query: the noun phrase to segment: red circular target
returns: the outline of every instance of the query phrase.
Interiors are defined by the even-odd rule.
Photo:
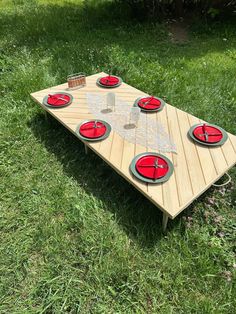
[[[109,76],[111,75],[104,77],[100,78],[100,81],[99,79],[100,84],[104,85],[105,86],[114,86],[118,84],[119,82],[120,84],[120,82],[119,78],[115,76]]]
[[[138,102],[138,106],[143,109],[148,110],[156,110],[160,108],[161,106],[161,101],[158,99],[154,97],[150,96],[151,97],[147,97],[141,98]]]
[[[107,128],[102,122],[94,120],[86,122],[80,126],[79,133],[84,137],[91,139],[99,138],[105,135]]]
[[[68,95],[63,93],[58,93],[56,94],[52,94],[54,95],[49,94],[47,100],[47,104],[54,107],[61,107],[65,106],[70,103],[71,99],[72,98]]]
[[[209,125],[205,124],[201,124],[203,125],[196,126],[194,130],[193,129],[193,134],[195,137],[197,139],[202,142],[207,143],[217,143],[221,141],[223,137],[223,134],[221,130],[214,126]]]
[[[141,157],[137,160],[135,165],[137,172],[141,175],[146,178],[155,180],[159,179],[163,177],[167,174],[169,170],[169,166],[166,160],[160,157],[161,156],[150,155],[146,155]]]

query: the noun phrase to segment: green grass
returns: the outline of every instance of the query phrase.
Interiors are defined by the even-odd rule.
[[[169,232],[164,236],[161,231],[161,214],[157,209],[94,154],[84,155],[83,145],[57,122],[45,119],[42,111],[29,97],[30,93],[65,81],[67,74],[84,70],[88,75],[101,71],[108,71],[110,67],[128,83],[151,94],[158,95],[178,107],[235,133],[236,95],[235,75],[236,71],[236,23],[231,20],[206,24],[196,21],[191,26],[189,43],[173,45],[170,41],[166,24],[139,24],[134,20],[128,20],[128,12],[111,4],[92,2],[84,6],[81,1],[47,1],[5,0],[0,2],[0,93],[1,97],[0,130],[0,313],[221,313],[235,313],[236,303],[236,248],[235,244],[236,224],[236,192],[233,184],[223,189],[211,188],[169,225]],[[230,173],[235,182],[236,173],[234,168]]]

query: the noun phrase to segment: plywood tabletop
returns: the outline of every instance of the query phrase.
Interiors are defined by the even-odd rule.
[[[84,143],[109,164],[113,168],[169,217],[173,219],[214,183],[229,169],[236,163],[236,137],[228,132],[228,140],[220,147],[204,147],[192,141],[187,135],[189,129],[193,124],[204,122],[198,118],[172,106],[167,104],[162,111],[149,115],[147,113],[147,119],[155,119],[163,125],[167,133],[171,136],[177,147],[177,154],[171,152],[162,154],[169,158],[174,164],[174,170],[173,174],[167,182],[156,184],[143,183],[137,179],[130,173],[129,168],[131,162],[135,155],[146,151],[155,152],[153,149],[128,142],[113,130],[107,139],[94,143]],[[123,82],[120,87],[108,90],[97,86],[95,81],[100,77],[106,75],[104,72],[86,77],[87,85],[83,88],[71,91],[67,91],[67,83],[45,89],[31,94],[32,98],[47,111],[68,129],[76,135],[75,131],[78,124],[87,119],[91,119],[95,118],[89,111],[86,95],[88,93],[96,93],[105,94],[110,91],[115,92],[118,98],[127,102],[132,106],[136,98],[147,94]],[[70,93],[74,98],[73,102],[70,106],[58,109],[50,108],[43,105],[43,98],[49,94],[57,91]]]

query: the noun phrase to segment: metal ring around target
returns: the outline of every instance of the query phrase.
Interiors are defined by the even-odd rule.
[[[112,129],[110,124],[109,124],[105,121],[97,119],[94,119],[90,120],[86,120],[79,124],[76,129],[76,133],[79,138],[84,141],[88,141],[92,142],[99,141],[106,139],[110,134],[111,130]]]
[[[96,83],[97,83],[98,86],[104,88],[114,88],[119,87],[122,83],[122,79],[120,77],[112,75],[108,75],[108,76],[98,78]]]
[[[165,101],[163,99],[153,96],[148,96],[146,97],[140,97],[136,99],[134,103],[134,107],[138,107],[142,110],[140,111],[149,112],[157,112],[162,110],[165,105]]]
[[[48,107],[56,109],[62,108],[68,106],[72,103],[73,99],[73,97],[71,94],[63,92],[55,92],[45,96],[43,99],[43,104]]]
[[[172,174],[174,170],[173,163],[165,156],[161,154],[152,152],[148,152],[146,153],[142,153],[134,157],[130,165],[130,170],[135,177],[144,182],[155,184],[165,182],[169,179]]]
[[[189,128],[188,134],[191,139],[196,142],[203,145],[210,147],[220,146],[224,144],[228,138],[228,135],[226,131],[220,127],[212,124],[201,123],[193,125],[190,129]]]

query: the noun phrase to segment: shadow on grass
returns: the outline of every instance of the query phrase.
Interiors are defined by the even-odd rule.
[[[44,114],[38,114],[28,123],[35,137],[39,139],[50,153],[54,155],[63,166],[66,175],[75,179],[78,183],[89,195],[102,202],[103,209],[109,211],[114,214],[118,223],[132,240],[137,242],[144,247],[152,247],[157,241],[163,237],[161,222],[162,222],[162,212],[157,208],[130,184],[118,174],[100,158],[90,150],[87,156],[84,151],[84,145],[72,134],[53,118],[49,116],[46,121]],[[179,224],[179,218],[169,222],[168,229],[170,230]]]
[[[1,13],[1,23],[0,36],[5,36],[9,35],[18,48],[26,47],[31,49],[32,55],[37,49],[37,52],[43,52],[53,58],[51,71],[55,73],[55,68],[62,78],[68,74],[68,63],[70,63],[70,68],[75,70],[78,65],[78,59],[83,60],[81,66],[90,75],[96,66],[105,70],[112,66],[114,74],[122,74],[125,79],[125,68],[123,74],[121,67],[112,62],[109,55],[109,49],[105,52],[101,50],[106,46],[118,45],[126,55],[133,52],[145,53],[146,58],[151,58],[154,62],[159,60],[168,67],[170,58],[174,60],[184,56],[187,60],[200,57],[210,52],[225,50],[225,46],[222,42],[212,41],[209,49],[209,45],[202,45],[199,50],[196,43],[203,44],[205,31],[209,42],[209,32],[212,32],[212,39],[216,38],[219,34],[212,29],[209,25],[204,28],[204,22],[200,27],[198,21],[195,31],[198,35],[192,43],[196,42],[194,47],[188,45],[188,43],[180,45],[172,44],[168,35],[168,29],[164,23],[157,24],[157,21],[141,24],[134,19],[131,19],[129,11],[126,6],[118,3],[108,2],[97,3],[92,1],[91,5],[70,3],[59,4],[39,5],[36,1],[32,1],[32,3],[28,2],[23,6],[15,9],[13,14]],[[225,32],[229,35],[233,32],[232,27],[232,21],[224,21]],[[217,23],[215,29],[221,28],[221,23]],[[204,35],[201,39],[197,37]],[[180,66],[183,66],[182,61]]]

